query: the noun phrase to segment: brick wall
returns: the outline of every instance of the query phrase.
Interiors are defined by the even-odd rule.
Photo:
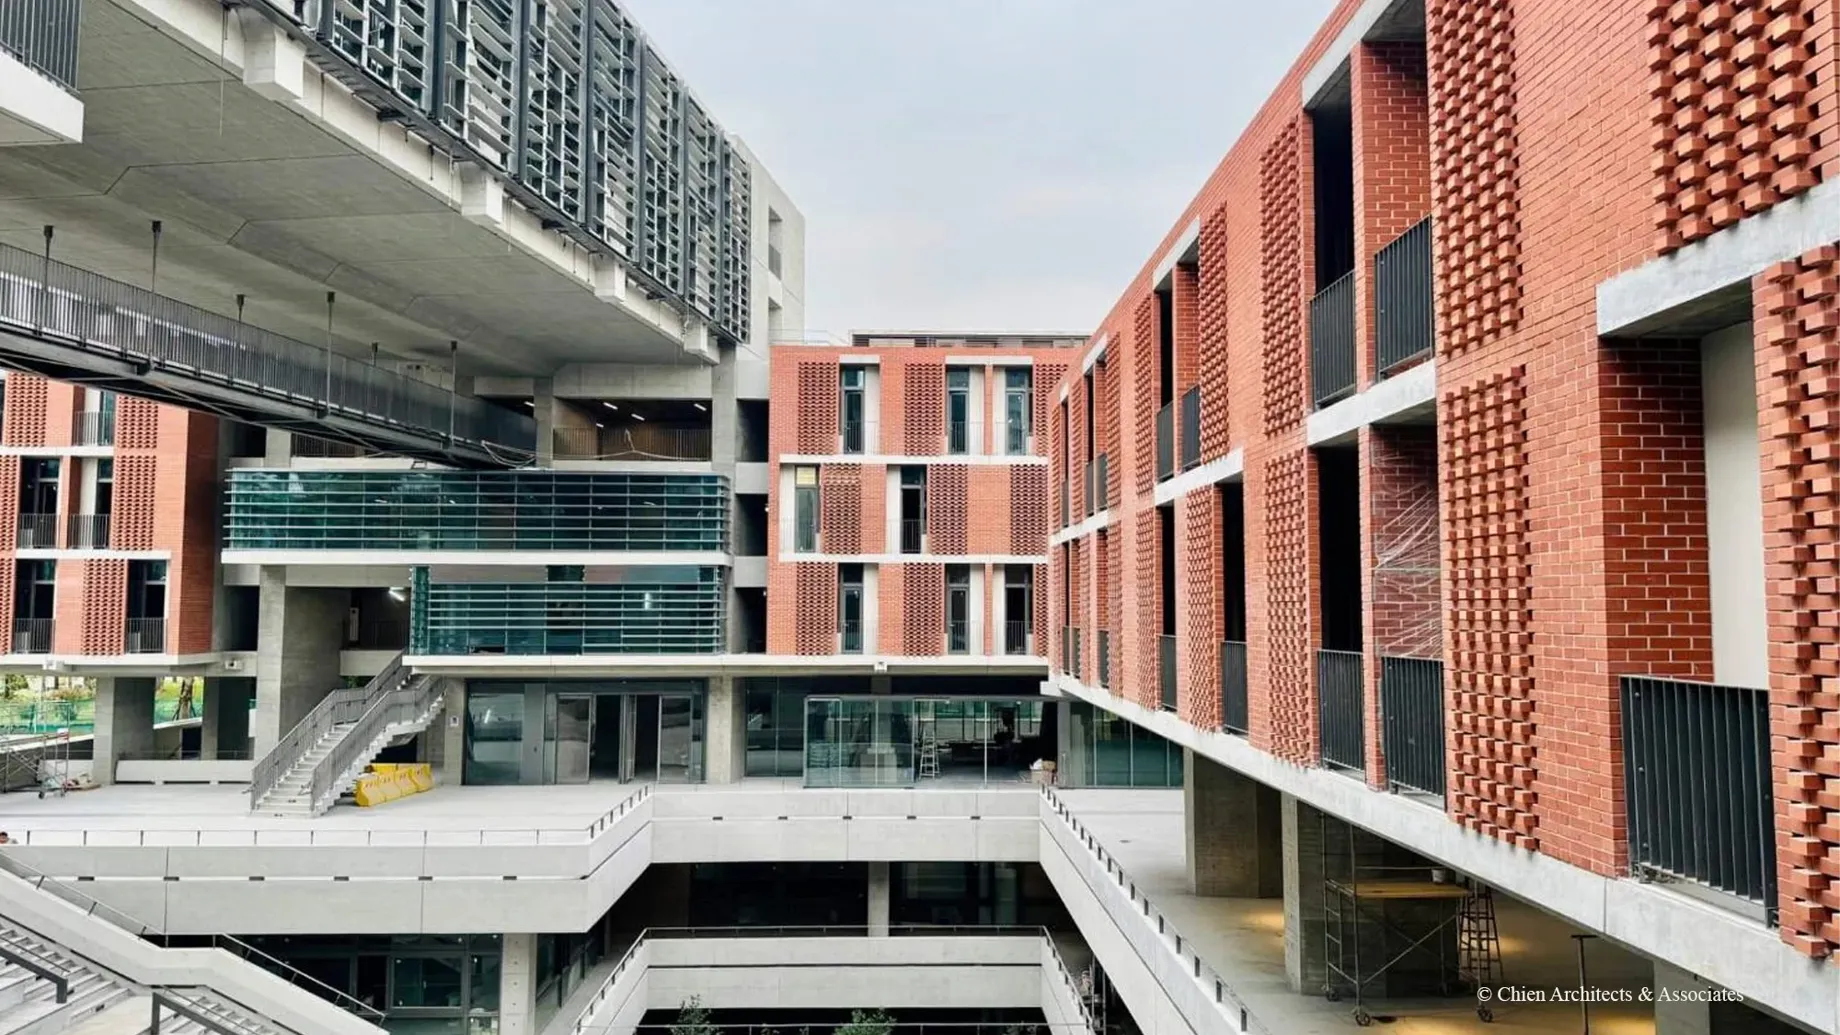
[[[1368,384],[1376,377],[1375,293],[1370,275],[1376,255],[1397,237],[1429,214],[1431,207],[1430,152],[1425,47],[1415,42],[1394,42],[1356,48],[1351,57],[1351,89],[1353,100],[1354,176],[1357,212],[1355,221],[1357,354],[1356,359],[1357,384]]]

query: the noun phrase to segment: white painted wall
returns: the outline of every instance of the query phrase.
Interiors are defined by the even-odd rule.
[[[985,654],[984,596],[987,590],[986,565],[970,565],[969,578],[969,636],[968,647],[972,654]]]
[[[1763,540],[1763,506],[1754,338],[1749,322],[1710,334],[1701,341],[1705,436],[1707,515],[1713,643],[1714,678],[1719,684],[1762,688],[1770,685]]]
[[[873,564],[865,564],[863,575],[864,596],[863,609],[863,646],[865,655],[879,654],[879,567]]]

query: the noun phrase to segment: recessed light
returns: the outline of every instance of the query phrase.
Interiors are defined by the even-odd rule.
[[[597,428],[604,429],[605,425],[601,422],[597,421],[596,420],[595,425]]]
[[[697,411],[707,412],[707,408],[706,405],[700,402],[694,402],[693,405]]]
[[[637,421],[643,422],[647,419],[642,415],[636,413],[631,415],[633,419]]]
[[[527,408],[534,410],[534,402],[530,400],[524,400],[523,403]]]
[[[618,410],[618,406],[611,402],[605,402],[604,400],[603,405],[610,410]]]

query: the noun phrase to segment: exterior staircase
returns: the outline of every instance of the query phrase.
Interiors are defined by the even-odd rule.
[[[438,680],[407,671],[400,654],[363,688],[334,690],[254,767],[250,789],[252,812],[268,815],[308,817],[323,815],[354,787],[358,778],[382,750],[397,741],[428,729],[438,715],[445,700]]]

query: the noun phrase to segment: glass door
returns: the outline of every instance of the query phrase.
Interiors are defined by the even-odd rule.
[[[589,780],[595,697],[588,695],[559,695],[554,699],[556,708],[553,782],[559,784],[574,784],[585,783]]]
[[[695,709],[695,699],[687,695],[665,695],[659,699],[658,720],[658,780],[662,783],[683,783],[698,782],[701,777],[701,739]]]

